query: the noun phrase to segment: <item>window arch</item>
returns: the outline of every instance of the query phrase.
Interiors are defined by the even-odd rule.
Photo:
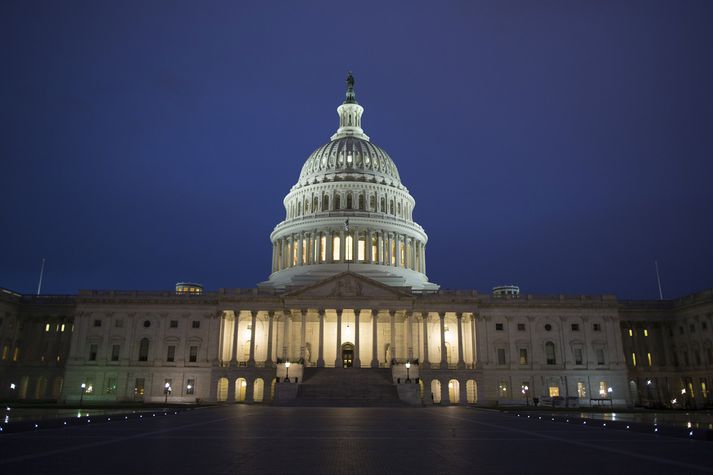
[[[312,208],[313,212],[319,211],[317,210],[319,209],[318,202],[318,197],[315,196],[313,199],[313,204]]]
[[[386,202],[384,197],[382,197],[380,201],[380,210],[382,213],[386,211]]]
[[[545,345],[545,350],[546,364],[551,365],[555,365],[556,361],[555,346],[553,342],[546,342]]]
[[[402,217],[402,207],[401,202],[398,202],[397,205],[397,215],[398,217]]]
[[[375,195],[371,195],[369,201],[369,210],[372,211],[376,211],[376,199]]]
[[[441,384],[439,380],[435,379],[431,381],[431,386],[432,402],[435,404],[440,404],[441,402]]]
[[[393,199],[389,201],[389,213],[393,215],[394,215],[394,203]]]
[[[253,402],[263,402],[264,396],[264,381],[262,378],[258,378],[254,381],[253,390]]]
[[[148,360],[149,345],[149,341],[148,338],[142,338],[140,341],[139,350],[138,361],[144,361],[144,362]]]
[[[338,194],[336,194],[334,200],[334,209],[336,210],[340,210],[341,208],[341,196]]]
[[[473,404],[477,402],[477,388],[476,381],[472,379],[466,381],[466,398],[468,403]]]
[[[359,210],[364,210],[365,208],[365,202],[364,195],[362,194],[360,194],[358,198],[358,206]]]
[[[346,208],[350,210],[353,208],[353,197],[351,192],[350,191],[347,195],[346,202]]]
[[[328,195],[324,195],[322,201],[322,211],[328,211],[329,209],[329,197]]]

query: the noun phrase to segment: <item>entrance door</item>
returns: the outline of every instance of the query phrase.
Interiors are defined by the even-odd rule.
[[[346,368],[351,367],[353,363],[354,347],[351,343],[346,343],[342,345],[342,357],[343,367]]]

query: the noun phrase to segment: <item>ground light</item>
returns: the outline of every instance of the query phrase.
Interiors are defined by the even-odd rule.
[[[405,365],[405,366],[407,370],[407,375],[406,382],[409,383],[411,382],[410,377],[410,370],[411,364],[408,360]]]
[[[286,373],[285,382],[289,382],[289,368],[291,365],[290,361],[286,361],[285,363]]]
[[[172,391],[171,386],[169,382],[166,382],[164,386],[165,402],[166,405],[167,401],[168,396],[171,392]]]
[[[80,397],[80,403],[79,401],[80,407],[81,407],[83,400],[84,395],[86,391],[86,387],[87,387],[85,383],[81,383],[80,388],[81,392]]]

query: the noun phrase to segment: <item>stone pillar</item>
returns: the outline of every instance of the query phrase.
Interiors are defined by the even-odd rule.
[[[355,317],[355,353],[353,365],[357,368],[361,368],[360,355],[360,315],[361,309],[354,309]]]
[[[463,369],[465,366],[463,355],[463,337],[462,316],[462,312],[456,313],[458,333],[458,360],[457,365],[458,369]]]
[[[472,359],[473,368],[475,369],[477,362],[477,356],[476,347],[477,343],[476,336],[476,321],[475,314],[472,312],[470,321],[471,323],[471,333]]]
[[[440,326],[441,355],[441,360],[440,364],[442,369],[447,369],[448,362],[447,361],[447,352],[445,338],[445,312],[439,312]]]
[[[339,262],[345,262],[346,258],[345,249],[346,251],[345,232],[342,227],[342,229],[340,232],[340,245]]]
[[[297,255],[297,265],[302,267],[303,263],[303,250],[304,234],[305,233],[301,232],[298,234]]]
[[[266,365],[272,366],[273,362],[272,354],[273,340],[273,331],[274,315],[274,311],[268,311],[268,335],[267,348]]]
[[[342,315],[343,309],[337,309],[337,321],[336,344],[336,350],[335,367],[342,367],[342,361],[341,348],[342,342],[341,337]]]
[[[315,254],[314,259],[314,263],[316,264],[320,263],[321,259],[322,251],[322,241],[321,239],[322,233],[316,231],[314,233],[313,232],[315,244],[314,243],[315,248],[314,250]]]
[[[370,229],[366,231],[365,242],[365,258],[368,263],[373,263],[373,249],[372,245],[373,235]]]
[[[424,339],[423,344],[424,350],[422,359],[425,367],[429,364],[429,357],[428,352],[429,348],[428,343],[428,324],[429,312],[422,312],[423,329]]]
[[[422,271],[420,271],[424,274],[426,274],[426,262],[425,247],[425,243],[423,243],[421,251],[422,255],[422,261],[421,265],[422,267]]]
[[[283,351],[282,357],[283,361],[287,361],[289,356],[288,354],[289,346],[289,324],[290,310],[284,310],[283,313],[284,318],[283,327]]]
[[[333,262],[333,238],[332,231],[328,231],[326,234],[326,253],[325,257],[326,257],[325,261],[329,263]]]
[[[396,338],[395,315],[395,310],[389,310],[390,320],[390,345],[391,359],[393,360],[397,357],[396,346]],[[390,364],[393,362],[389,361],[388,363]]]
[[[378,335],[377,330],[378,314],[378,310],[372,308],[371,312],[372,316],[372,359],[371,364],[372,368],[379,368],[378,353]]]
[[[378,234],[377,232],[377,263],[381,265],[385,264],[384,263],[384,245],[383,232],[379,232]]]
[[[300,311],[302,317],[301,328],[300,351],[300,358],[304,359],[306,355],[306,334],[307,312],[306,308]]]
[[[318,309],[319,317],[319,343],[318,356],[317,367],[325,367],[324,356],[324,327],[325,309]]]
[[[407,327],[406,337],[407,339],[407,357],[409,362],[413,360],[413,341],[412,322],[413,324],[412,316],[412,312],[408,311],[406,314],[406,320],[405,320]]]
[[[257,311],[253,310],[251,312],[251,335],[249,355],[248,366],[253,367],[255,366],[255,343],[256,323]]]
[[[385,253],[386,255],[387,260],[387,264],[385,265],[391,266],[392,264],[392,236],[389,232],[386,236],[386,245],[387,249]]]
[[[237,355],[238,337],[239,311],[234,311],[234,324],[232,340],[232,348],[230,366],[237,367]]]

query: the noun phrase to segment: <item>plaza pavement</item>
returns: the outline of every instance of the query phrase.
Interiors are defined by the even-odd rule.
[[[457,407],[433,408],[299,408],[250,405],[231,405],[134,419],[0,435],[0,473],[27,474],[221,474],[306,473],[310,474],[379,473],[559,474],[680,474],[713,473],[713,442],[708,442],[517,417],[496,412]]]

